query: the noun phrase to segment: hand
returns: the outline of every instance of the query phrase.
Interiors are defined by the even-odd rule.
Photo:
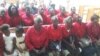
[[[70,46],[74,49],[75,49],[75,45],[74,44],[70,44]]]
[[[39,51],[39,50],[35,50],[35,51],[38,55]]]
[[[44,47],[41,51],[40,49],[40,53],[44,53],[45,52],[45,48]]]

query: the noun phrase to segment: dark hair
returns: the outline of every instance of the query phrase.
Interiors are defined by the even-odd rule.
[[[24,29],[20,26],[16,27],[16,31],[15,29],[16,33],[24,33]]]
[[[15,5],[11,4],[8,9],[8,13],[10,17],[14,16],[14,15],[11,10],[12,7],[14,6],[16,9],[16,16],[20,16],[19,15],[18,9]]]
[[[11,27],[7,24],[3,24],[1,27],[1,31],[5,31],[9,29]]]
[[[94,13],[91,17],[91,21],[93,21],[95,19],[99,19],[99,16],[95,14]]]

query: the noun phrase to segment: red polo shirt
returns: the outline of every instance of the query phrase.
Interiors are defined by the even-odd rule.
[[[100,38],[100,25],[99,24],[95,24],[91,22],[92,23],[88,23],[87,26],[87,31],[89,36],[92,40],[93,42],[99,38]]]
[[[34,17],[31,13],[28,17],[25,13],[23,16],[22,14],[22,22],[23,22],[25,26],[32,26],[33,24],[33,19]]]
[[[75,32],[74,31],[75,36],[79,39],[83,37],[84,37],[84,36],[86,33],[86,25],[87,24],[83,23],[74,22],[73,24]]]
[[[10,20],[9,16],[6,15],[3,17],[0,16],[0,25],[5,24],[10,24]]]
[[[21,17],[19,16],[14,16],[10,17],[10,23],[11,27],[15,27],[21,24]]]
[[[29,50],[32,50],[33,48],[38,49],[44,47],[46,47],[48,44],[48,35],[46,27],[42,26],[42,28],[39,32],[35,30],[34,26],[33,26],[29,28],[26,33],[25,40],[26,45]]]
[[[65,19],[68,15],[67,11],[64,15],[60,14],[62,13],[58,14],[58,17],[59,23],[63,23],[64,17]]]
[[[43,24],[51,24],[51,20],[50,16],[45,14],[44,12],[42,15],[41,13],[41,15],[43,19]]]
[[[62,27],[63,37],[68,37],[69,35],[73,35],[74,33],[74,27],[72,26],[69,31],[68,26],[68,25],[65,26],[64,24]]]
[[[62,28],[58,25],[57,29],[54,28],[53,25],[50,25],[48,28],[49,35],[49,39],[52,41],[58,41],[62,40]]]

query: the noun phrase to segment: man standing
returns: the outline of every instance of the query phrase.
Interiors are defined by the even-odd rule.
[[[48,35],[47,30],[44,26],[42,26],[43,21],[40,15],[37,15],[34,19],[34,26],[32,26],[27,30],[25,38],[25,42],[28,49],[30,53],[30,56],[46,56],[46,49],[48,42],[48,37],[47,39]]]

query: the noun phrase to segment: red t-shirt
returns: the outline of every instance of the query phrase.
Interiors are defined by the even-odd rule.
[[[22,22],[23,22],[25,26],[32,26],[34,21],[33,22],[34,16],[32,14],[28,16],[25,14],[23,15],[22,16]]]
[[[43,19],[43,24],[51,24],[51,20],[50,16],[45,14],[44,12],[42,15],[41,13],[41,15]]]
[[[100,25],[99,24],[95,24],[91,22],[92,23],[88,23],[87,26],[87,30],[89,37],[92,39],[93,43],[96,39],[100,38]]]
[[[54,28],[53,25],[51,25],[48,27],[49,39],[49,40],[54,41],[58,41],[62,40],[62,28],[58,25],[57,29]]]
[[[65,19],[68,15],[67,11],[64,15],[60,14],[62,13],[58,14],[58,17],[59,23],[63,23],[64,17]]]
[[[10,25],[11,27],[15,27],[21,24],[22,21],[20,16],[14,16],[10,17]]]
[[[75,32],[74,31],[75,36],[79,39],[85,36],[86,32],[86,25],[87,24],[83,23],[74,22],[73,24]]]
[[[5,24],[10,24],[10,20],[9,16],[6,15],[3,17],[0,16],[0,25]]]
[[[42,28],[39,32],[35,30],[34,26],[33,26],[29,28],[26,33],[25,40],[26,45],[29,50],[32,50],[33,48],[38,49],[38,48],[47,47],[48,43],[48,35],[46,27],[47,29],[47,27],[42,26]]]
[[[63,37],[67,37],[71,35],[74,35],[74,27],[73,26],[69,29],[68,30],[68,25],[65,26],[64,24],[62,27]]]

